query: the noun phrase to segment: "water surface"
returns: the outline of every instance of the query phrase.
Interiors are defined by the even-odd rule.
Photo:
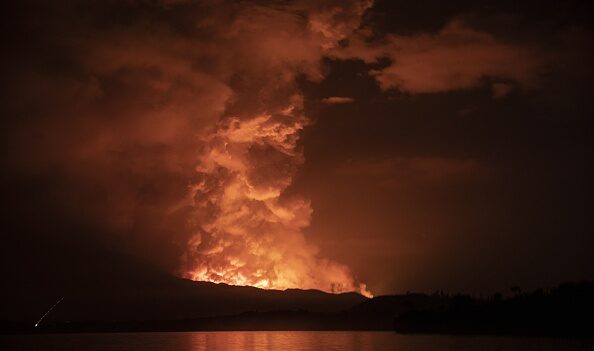
[[[317,351],[324,350],[364,350],[421,351],[447,350],[452,351],[486,351],[490,350],[511,351],[594,350],[594,340],[471,336],[413,335],[402,335],[391,332],[313,332],[306,331],[269,332],[189,332],[157,333],[106,333],[84,334],[45,334],[0,336],[0,350],[46,350],[79,351],[94,350],[111,351],[120,350],[199,351],[220,351],[243,350],[261,351],[274,350]]]

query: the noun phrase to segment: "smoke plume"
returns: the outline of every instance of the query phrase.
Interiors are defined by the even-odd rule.
[[[192,279],[277,289],[294,288],[311,288],[334,292],[356,291],[369,295],[364,285],[358,282],[346,266],[318,256],[317,248],[307,243],[301,230],[309,225],[312,209],[308,201],[300,198],[287,198],[282,196],[304,159],[298,143],[300,131],[309,123],[303,111],[303,99],[296,86],[295,80],[300,74],[315,80],[321,78],[319,63],[325,51],[331,48],[358,26],[358,18],[369,4],[360,4],[354,1],[350,8],[339,5],[321,8],[299,7],[279,9],[263,8],[251,8],[241,13],[227,32],[227,36],[251,44],[247,49],[254,53],[257,64],[242,72],[240,84],[233,89],[236,93],[233,100],[219,121],[200,137],[202,141],[195,183],[190,187],[191,225],[192,234],[183,257],[183,275]],[[306,21],[296,13],[306,14]],[[342,24],[341,16],[347,19]]]
[[[308,201],[301,199],[282,199],[283,191],[291,184],[292,178],[303,158],[297,144],[300,131],[308,121],[302,114],[301,97],[295,94],[283,109],[245,118],[229,117],[222,120],[211,134],[207,136],[197,169],[199,181],[191,187],[193,228],[195,232],[184,258],[187,269],[185,275],[191,279],[279,289],[290,288],[314,288],[333,292],[358,291],[366,293],[364,286],[357,283],[346,266],[318,257],[316,248],[307,243],[301,231],[309,223],[312,210]]]
[[[5,22],[10,65],[4,67],[3,83],[12,88],[3,94],[4,127],[2,157],[8,179],[23,189],[35,189],[34,185],[43,179],[35,211],[23,199],[18,207],[23,218],[35,216],[38,227],[49,228],[56,222],[93,229],[75,231],[99,233],[141,255],[160,262],[190,279],[273,288],[314,288],[332,292],[357,291],[368,293],[346,266],[321,257],[301,232],[309,224],[312,210],[307,199],[283,197],[303,159],[298,133],[308,124],[297,79],[322,80],[321,61],[325,54],[358,27],[364,11],[371,5],[368,1],[297,1],[282,3],[219,1],[103,1],[99,2],[73,1],[58,7],[40,0],[11,5]],[[15,200],[27,198],[15,190]],[[30,232],[43,232],[34,227]]]

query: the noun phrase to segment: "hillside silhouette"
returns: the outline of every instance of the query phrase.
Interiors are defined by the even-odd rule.
[[[548,290],[541,289],[525,293],[518,286],[511,289],[512,295],[506,298],[499,294],[483,298],[461,295],[408,293],[401,295],[380,296],[370,299],[355,293],[331,294],[315,290],[292,289],[280,291],[185,280],[159,270],[134,257],[103,250],[87,250],[79,257],[71,256],[47,265],[39,265],[40,271],[27,274],[5,275],[0,313],[0,333],[133,331],[230,330],[392,330],[401,333],[489,334],[508,335],[594,336],[594,282],[565,283]],[[33,325],[49,307],[63,296],[63,300],[36,329]],[[109,262],[105,265],[74,265],[69,262]]]

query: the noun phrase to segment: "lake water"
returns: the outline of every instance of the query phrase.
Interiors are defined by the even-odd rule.
[[[473,336],[401,335],[391,332],[276,332],[211,332],[131,333],[66,334],[24,335],[0,336],[0,350],[49,350],[76,351],[92,350],[113,351],[118,350],[200,351],[204,350],[213,351],[249,350],[253,351],[284,350],[306,351],[339,350],[437,351],[441,350],[454,351],[487,350],[510,351],[594,350],[594,340],[521,338]]]

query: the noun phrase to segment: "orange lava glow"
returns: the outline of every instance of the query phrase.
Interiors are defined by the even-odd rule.
[[[283,196],[284,191],[292,182],[293,177],[304,157],[297,143],[300,130],[309,122],[302,114],[302,97],[297,95],[290,98],[286,105],[273,112],[254,116],[224,118],[219,124],[204,140],[206,145],[200,155],[197,170],[198,180],[190,188],[193,212],[190,226],[194,232],[184,256],[184,276],[193,280],[251,286],[268,289],[286,289],[290,288],[315,289],[335,293],[355,291],[367,296],[371,296],[365,285],[357,281],[347,266],[318,256],[318,249],[306,242],[302,229],[309,225],[312,211],[309,201],[296,197]]]

